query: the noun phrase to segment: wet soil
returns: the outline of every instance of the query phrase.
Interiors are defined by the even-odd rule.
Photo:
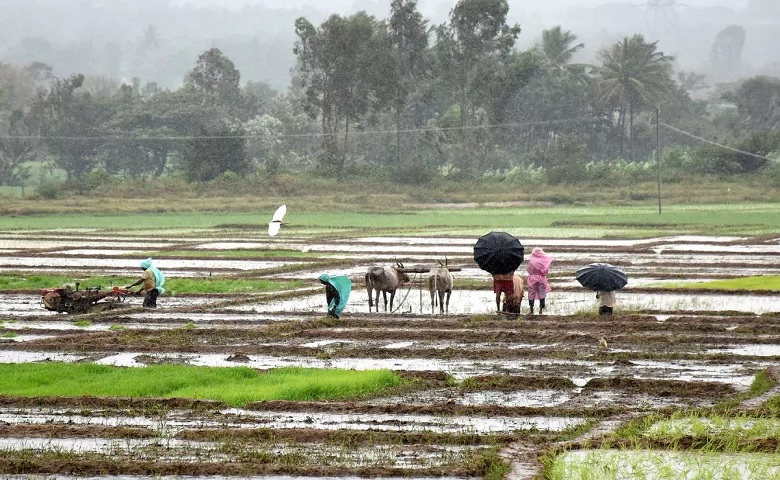
[[[0,362],[95,362],[133,368],[158,363],[269,368],[292,365],[360,369],[389,368],[402,374],[405,385],[370,397],[328,402],[255,402],[241,409],[206,400],[170,399],[0,397],[0,458],[0,473],[97,476],[156,475],[230,476],[287,475],[322,477],[471,477],[484,475],[494,448],[516,463],[511,478],[530,478],[539,472],[537,458],[577,432],[592,432],[589,442],[567,444],[567,448],[593,447],[594,438],[606,447],[617,447],[600,435],[639,415],[712,407],[724,400],[742,398],[756,374],[780,363],[780,301],[775,291],[741,292],[658,289],[657,282],[681,282],[780,273],[778,238],[708,237],[673,237],[637,240],[530,240],[523,243],[542,246],[555,257],[547,313],[539,315],[497,316],[489,278],[470,259],[474,238],[366,237],[313,243],[304,237],[259,239],[239,229],[217,229],[166,241],[156,262],[169,278],[212,275],[237,278],[311,279],[311,287],[281,294],[160,297],[157,310],[143,310],[134,298],[126,309],[76,316],[46,312],[36,291],[0,292]],[[153,237],[82,232],[0,233],[0,270],[7,274],[71,273],[75,276],[134,274],[137,261],[133,248]],[[422,275],[396,297],[395,311],[370,313],[361,275],[373,262],[431,266],[446,253],[450,265],[460,265],[448,314],[432,314],[428,292],[421,287]],[[596,316],[594,295],[578,286],[572,275],[578,266],[603,260],[625,268],[631,279],[612,318]],[[351,275],[354,287],[349,306],[339,320],[324,318],[324,298],[315,279],[322,272]],[[302,251],[313,255],[306,258],[231,259],[227,252],[239,249]],[[166,258],[164,251],[210,252],[208,257]],[[765,441],[759,451],[776,451],[777,446]],[[761,412],[761,401],[748,407]],[[656,441],[647,448],[667,448]]]

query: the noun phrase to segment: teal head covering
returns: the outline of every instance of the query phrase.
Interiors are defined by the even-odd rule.
[[[152,258],[148,258],[140,263],[141,268],[145,270],[150,269],[155,279],[156,288],[161,296],[165,291],[164,285],[165,281],[165,277],[160,270],[152,266]]]
[[[334,305],[337,299],[333,299],[328,306],[328,311],[334,311],[335,315],[340,315],[347,303],[351,290],[352,284],[350,278],[344,275],[332,276],[327,274],[323,274],[318,277],[320,281],[331,285],[336,289],[339,295],[338,305]]]

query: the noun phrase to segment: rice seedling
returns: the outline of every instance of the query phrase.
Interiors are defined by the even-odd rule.
[[[362,371],[289,367],[260,372],[246,367],[221,368],[217,367],[197,367],[181,365],[155,365],[134,369],[126,369],[87,363],[81,364],[53,363],[42,364],[0,364],[0,394],[25,397],[46,396],[72,396],[178,398],[207,399],[223,401],[233,406],[244,406],[251,402],[274,399],[303,401],[355,397],[402,384],[401,378],[393,372],[382,370]]]
[[[776,291],[780,291],[780,275],[763,275],[759,276],[754,276],[730,279],[716,280],[704,282],[668,283],[661,284],[662,287],[689,289],[712,289],[716,290],[747,291],[763,291],[767,290]]]
[[[780,479],[780,456],[769,454],[723,454],[715,452],[686,452],[666,450],[622,449],[597,449],[589,450],[569,451],[555,458],[545,471],[545,478],[552,480],[605,480],[631,478],[651,478],[661,480],[676,480],[682,478],[693,478],[705,480],[748,478],[753,479]]]
[[[677,440],[683,438],[711,439],[719,445],[728,446],[732,448],[722,448],[719,450],[734,451],[739,443],[746,440],[754,440],[780,437],[780,419],[772,418],[762,418],[745,415],[734,417],[729,417],[717,415],[697,416],[683,414],[669,419],[660,421],[648,428],[645,434],[648,438],[671,440]]]

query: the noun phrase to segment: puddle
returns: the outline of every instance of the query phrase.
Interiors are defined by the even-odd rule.
[[[766,356],[770,356],[775,357],[780,356],[780,345],[750,345],[746,346],[733,347],[709,349],[704,353],[711,354],[724,354],[748,356],[757,356],[761,357]]]
[[[60,454],[84,454],[88,453],[107,455],[113,458],[124,457],[140,460],[165,461],[199,461],[207,457],[210,462],[230,462],[241,461],[243,455],[256,451],[272,456],[299,455],[306,459],[301,466],[312,464],[319,466],[405,468],[439,467],[464,460],[463,455],[470,451],[467,447],[427,445],[424,449],[413,446],[376,445],[350,447],[317,443],[265,443],[256,445],[246,444],[243,449],[235,449],[233,454],[223,444],[207,442],[183,440],[171,438],[135,439],[74,438],[59,439],[53,438],[0,438],[0,449],[5,452],[16,451],[56,452]]]
[[[780,305],[774,296],[762,295],[745,295],[737,293],[732,295],[691,293],[632,293],[623,290],[617,294],[618,305],[615,310],[617,314],[624,311],[650,311],[655,312],[678,311],[710,311],[714,312],[735,311],[758,314],[780,311]],[[549,315],[570,315],[598,311],[597,302],[594,293],[583,289],[581,292],[552,292],[548,295],[545,313]],[[290,300],[227,307],[229,311],[236,311],[262,313],[267,312],[326,312],[325,294],[307,296]],[[452,294],[449,305],[449,313],[454,314],[495,314],[495,296],[492,291],[482,290],[457,290],[457,282]],[[417,289],[407,289],[397,292],[393,306],[395,314],[431,314],[430,296],[427,290]],[[352,312],[369,312],[367,294],[359,285],[357,290],[353,290],[343,316]],[[527,300],[524,300],[522,313],[528,313]],[[380,313],[384,311],[383,301],[380,296]]]
[[[223,410],[218,421],[194,417],[192,412],[170,412],[165,418],[110,416],[101,416],[99,411],[94,411],[95,416],[75,415],[65,411],[27,409],[21,412],[10,413],[0,408],[0,421],[15,424],[55,424],[135,427],[151,428],[165,435],[174,435],[182,430],[211,428],[218,429],[309,429],[332,430],[377,430],[460,434],[467,433],[475,434],[508,433],[531,430],[561,431],[583,424],[585,419],[574,417],[547,417],[543,416],[509,417],[450,416],[386,414],[343,414],[276,411],[258,411],[238,409]]]

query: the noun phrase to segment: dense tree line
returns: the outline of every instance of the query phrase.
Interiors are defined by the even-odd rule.
[[[25,66],[0,64],[0,184],[16,184],[28,177],[27,162],[44,161],[65,171],[70,180],[97,171],[125,177],[180,175],[191,181],[209,181],[226,174],[272,174],[279,171],[316,170],[330,175],[384,169],[403,182],[425,182],[435,175],[521,177],[528,181],[573,182],[589,176],[608,178],[617,169],[640,178],[654,156],[659,121],[693,135],[664,129],[664,145],[669,165],[689,172],[724,174],[756,172],[769,166],[763,157],[780,152],[780,78],[756,77],[727,87],[709,100],[694,100],[691,95],[701,86],[702,76],[673,70],[673,59],[638,34],[604,47],[593,64],[572,63],[581,46],[575,34],[560,27],[545,30],[536,47],[522,51],[514,47],[521,27],[507,23],[507,0],[459,0],[447,22],[434,26],[419,13],[415,0],[392,0],[387,18],[379,19],[362,12],[348,16],[333,15],[317,26],[302,16],[292,26],[298,40],[291,46],[297,58],[290,88],[280,93],[261,83],[243,83],[234,63],[216,47],[203,52],[178,89],[169,90],[136,79],[130,85],[100,76],[55,78],[50,67],[40,62]],[[734,151],[701,144],[694,136],[732,145]]]

